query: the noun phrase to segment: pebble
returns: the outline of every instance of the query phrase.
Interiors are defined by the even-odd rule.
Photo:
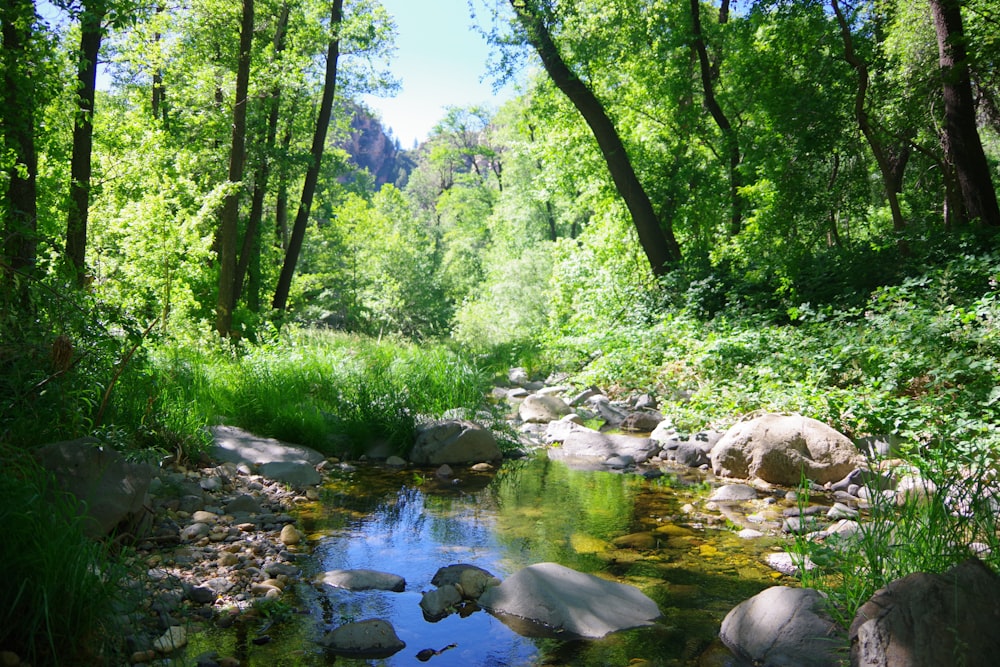
[[[302,535],[292,524],[286,524],[281,530],[279,539],[284,544],[290,546],[299,544],[302,539]]]
[[[184,626],[171,626],[164,634],[153,642],[153,647],[157,652],[164,653],[169,653],[184,647],[187,643],[187,635]]]

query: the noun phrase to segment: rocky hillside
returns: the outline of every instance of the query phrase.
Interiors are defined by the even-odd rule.
[[[340,146],[352,156],[352,163],[359,169],[367,170],[372,177],[376,189],[387,182],[401,187],[405,184],[415,164],[410,152],[401,149],[398,141],[387,132],[379,120],[368,109],[354,104],[350,135]]]

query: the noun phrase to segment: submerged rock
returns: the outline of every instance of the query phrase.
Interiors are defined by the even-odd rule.
[[[549,562],[529,566],[512,575],[499,586],[488,589],[479,599],[479,604],[500,618],[518,632],[527,636],[559,635],[565,637],[600,638],[617,631],[653,624],[661,615],[656,603],[635,587],[610,581]],[[517,623],[520,618],[529,623]]]
[[[369,619],[340,626],[323,637],[319,642],[332,652],[348,657],[379,659],[388,657],[405,648],[406,644],[397,635],[392,625],[386,621],[379,619]]]

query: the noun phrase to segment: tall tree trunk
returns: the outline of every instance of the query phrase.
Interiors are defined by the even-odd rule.
[[[943,83],[945,149],[953,165],[966,210],[970,218],[977,219],[984,225],[994,227],[1000,226],[1000,213],[995,190],[977,126],[976,113],[968,67],[960,0],[929,0],[939,48],[939,61]]]
[[[637,176],[619,135],[603,106],[594,94],[565,63],[550,35],[548,27],[538,8],[523,0],[510,0],[511,5],[530,42],[538,53],[545,69],[552,81],[569,99],[588,124],[599,146],[617,190],[628,208],[641,245],[655,276],[664,276],[672,266],[681,260],[681,252],[668,219],[662,227],[646,192]]]
[[[84,4],[80,20],[81,37],[78,70],[77,110],[74,123],[65,251],[65,259],[78,285],[83,286],[86,280],[85,265],[92,168],[93,124],[98,56],[103,35],[103,22],[108,8],[104,0],[90,0]]]
[[[32,54],[33,27],[35,20],[34,3],[30,0],[4,0],[0,5],[0,24],[2,28],[2,41],[3,89],[0,93],[0,130],[3,134],[5,148],[13,153],[13,163],[7,172],[3,225],[2,229],[6,270],[30,273],[35,264],[37,249],[37,178],[38,164],[34,136],[35,86],[31,64],[35,59]]]
[[[731,236],[737,235],[742,227],[744,205],[740,190],[742,183],[739,168],[742,160],[738,136],[731,123],[721,107],[715,95],[714,83],[718,76],[718,63],[712,64],[709,58],[700,19],[700,0],[690,0],[690,9],[693,32],[693,40],[692,45],[698,57],[705,99],[705,105],[723,136],[725,154],[728,159],[728,175],[730,190],[730,203],[731,211],[729,232]],[[720,23],[725,23],[728,18],[728,3],[723,3],[720,13]]]
[[[243,178],[245,155],[245,144],[248,88],[249,84],[250,60],[254,21],[254,0],[243,0],[243,4],[237,73],[228,179],[232,184],[240,184]],[[221,336],[229,336],[232,327],[234,281],[236,265],[236,248],[238,241],[238,222],[239,204],[242,187],[237,187],[225,197],[218,236],[220,266],[218,296],[216,310],[216,329]]]
[[[250,213],[235,274],[232,306],[234,310],[242,294],[244,281],[249,267],[254,266],[259,270],[259,263],[261,247],[260,238],[260,230],[263,214],[263,206],[270,170],[270,160],[275,144],[280,106],[280,85],[276,85],[272,89],[264,149],[255,174]],[[284,50],[286,29],[290,8],[286,2],[282,7],[273,41],[275,59]],[[250,293],[248,304],[253,312],[259,311],[259,293]],[[253,282],[254,291],[259,289],[259,275]]]
[[[866,64],[855,52],[850,28],[837,0],[830,0],[839,25],[844,45],[845,60],[854,68],[858,76],[858,84],[856,92],[854,109],[856,120],[874,155],[883,182],[884,190],[890,206],[894,230],[900,232],[906,228],[899,201],[897,184],[900,179],[896,175],[884,145],[875,132],[866,109],[866,97],[869,84],[869,74]],[[899,247],[905,251],[905,244]]]
[[[273,309],[282,310],[286,308],[289,291],[304,237],[318,180],[327,131],[331,118],[336,83],[339,54],[339,34],[342,18],[343,0],[333,0],[331,10],[331,29],[334,34],[329,44],[323,93],[314,134],[311,152],[311,162],[307,171],[297,214],[292,230],[272,304]]]
[[[151,103],[152,115],[154,119],[160,118],[162,108],[162,118],[165,125],[166,122],[165,90],[162,77],[162,70],[158,62],[152,76]],[[162,35],[158,31],[153,34],[154,46],[154,52],[158,52]],[[155,16],[158,18],[165,8],[163,4],[158,4],[155,9]]]

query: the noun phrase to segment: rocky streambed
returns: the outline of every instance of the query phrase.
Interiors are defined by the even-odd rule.
[[[576,528],[556,536],[537,506],[559,503],[541,496],[516,503],[517,541],[537,523],[572,565],[599,573],[593,580],[627,579],[643,586],[663,615],[653,628],[657,642],[674,632],[706,605],[719,609],[708,618],[729,649],[702,636],[655,663],[638,648],[632,653],[645,664],[731,665],[734,656],[776,664],[840,664],[851,645],[844,629],[834,626],[812,593],[794,587],[798,568],[811,566],[783,548],[789,535],[807,535],[810,540],[846,540],[859,529],[871,502],[935,491],[910,468],[873,470],[855,444],[820,423],[794,416],[764,415],[723,432],[678,435],[648,397],[614,403],[595,389],[574,395],[557,387],[514,386],[496,390],[498,398],[509,401],[525,449],[571,468],[594,470],[641,482],[630,501],[634,516],[599,536]],[[287,664],[307,664],[316,644],[338,656],[390,656],[405,645],[392,629],[332,608],[334,598],[318,593],[327,584],[350,590],[360,568],[377,579],[391,575],[377,556],[355,569],[323,573],[314,553],[328,534],[317,518],[330,503],[373,484],[362,472],[372,466],[401,481],[408,475],[466,501],[503,471],[493,436],[470,420],[433,421],[422,426],[411,462],[395,458],[346,462],[227,427],[216,427],[212,461],[196,466],[171,462],[154,469],[107,463],[111,455],[87,441],[52,445],[48,465],[57,470],[60,450],[76,474],[90,467],[106,477],[102,487],[131,489],[130,499],[104,503],[89,497],[90,509],[113,505],[122,513],[95,519],[95,523],[135,531],[133,594],[141,602],[128,620],[126,664],[245,665],[268,644],[281,643]],[[441,579],[403,583],[401,590],[420,587],[420,606],[425,618],[470,614],[491,603],[479,597],[502,584],[500,574],[515,575],[535,563],[515,563],[506,574],[482,569],[482,577]],[[527,595],[520,586],[515,616],[536,631],[542,626],[565,642],[574,638],[574,611],[564,613],[570,624],[524,612]],[[725,574],[720,580],[740,597],[719,608],[718,593],[691,592],[687,573],[698,568]],[[447,664],[476,664],[444,635],[435,645],[407,648],[413,658]],[[312,613],[323,607],[322,633],[287,634],[297,614]],[[442,567],[483,559],[481,550],[436,557]],[[540,659],[525,647],[502,664],[528,664]],[[577,653],[563,654],[564,664],[602,664]],[[574,569],[548,571],[585,588]],[[968,569],[981,589],[995,584],[981,572]],[[853,631],[856,636],[886,636],[882,627]],[[337,481],[348,478],[356,485],[338,497]],[[529,578],[528,590],[548,588],[550,583]],[[474,496],[476,503],[500,502],[495,494]],[[615,432],[586,428],[598,418]],[[687,490],[667,496],[659,482]],[[579,613],[591,603],[577,600],[570,606]],[[628,591],[628,607],[643,607]],[[793,610],[787,616],[775,615],[775,609]],[[426,519],[427,505],[416,510]],[[791,662],[774,661],[787,653]]]

